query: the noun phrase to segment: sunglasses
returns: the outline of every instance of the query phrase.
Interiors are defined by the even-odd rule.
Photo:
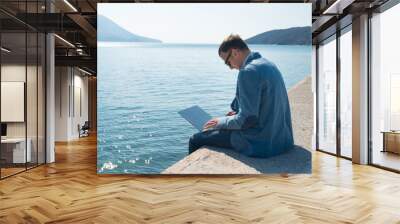
[[[230,52],[228,54],[227,58],[225,60],[225,64],[230,67],[231,67],[230,61],[229,60],[232,54],[232,50],[230,50]]]

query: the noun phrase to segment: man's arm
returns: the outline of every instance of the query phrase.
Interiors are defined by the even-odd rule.
[[[228,112],[225,116],[231,116],[237,114],[238,108],[239,106],[238,105],[237,98],[235,97],[232,102],[231,105],[230,104],[232,110]]]
[[[240,71],[238,79],[238,87],[239,93],[238,95],[240,103],[237,114],[232,116],[221,117],[217,118],[218,122],[215,128],[218,129],[246,129],[257,125],[259,117],[259,110],[262,92],[264,84],[260,82],[258,73],[253,69],[247,69]]]
[[[232,102],[230,106],[232,110],[233,111],[237,113],[239,108],[238,102],[236,96],[235,97]]]

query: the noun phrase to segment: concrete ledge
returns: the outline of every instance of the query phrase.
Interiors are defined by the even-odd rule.
[[[258,158],[248,157],[228,149],[208,147],[202,148],[196,151],[162,172],[164,174],[258,174],[267,173],[265,174],[288,173],[292,174],[301,173],[311,173],[311,152],[299,146],[295,146],[294,148],[283,154],[268,158]]]

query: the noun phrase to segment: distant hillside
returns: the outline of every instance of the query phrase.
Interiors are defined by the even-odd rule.
[[[311,27],[297,27],[286,29],[274,30],[265,32],[257,35],[246,40],[247,44],[266,44],[289,45],[311,45]]]
[[[158,40],[141,36],[132,33],[123,28],[111,20],[104,16],[100,15],[98,15],[97,20],[98,28],[97,37],[98,41],[120,42],[160,42],[162,41]]]

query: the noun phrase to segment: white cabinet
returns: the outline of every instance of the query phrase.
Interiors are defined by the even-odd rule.
[[[30,138],[27,139],[27,143],[26,152],[25,149],[25,138],[6,138],[8,139],[3,139],[1,140],[1,144],[8,145],[8,147],[12,147],[12,162],[15,163],[20,163],[31,162],[32,152],[31,154],[32,142]]]

